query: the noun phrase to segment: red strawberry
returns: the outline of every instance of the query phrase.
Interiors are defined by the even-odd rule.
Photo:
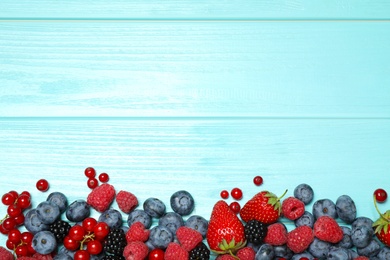
[[[385,245],[389,247],[390,247],[390,232],[389,228],[390,218],[390,210],[388,210],[383,214],[380,212],[377,205],[375,195],[374,198],[374,204],[376,209],[380,216],[373,224],[373,226],[375,229],[375,233],[378,239]]]
[[[246,242],[244,231],[244,227],[242,223],[235,213],[231,210],[228,204],[225,201],[221,200],[214,205],[211,215],[206,236],[207,241],[211,250],[219,254],[231,253],[235,253],[239,249],[245,246]]]
[[[276,195],[272,193],[267,191],[263,191],[258,193],[244,205],[240,212],[241,219],[246,222],[251,221],[249,220],[255,219],[261,222],[266,224],[270,224],[275,223],[278,219],[281,213],[281,208],[280,199],[286,194],[287,190],[279,199]]]
[[[314,235],[320,240],[332,243],[336,243],[340,242],[343,238],[343,231],[341,227],[338,224],[335,219],[332,218],[324,215],[324,216],[319,217],[314,224]]]

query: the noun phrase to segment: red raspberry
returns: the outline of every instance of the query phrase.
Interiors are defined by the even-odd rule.
[[[136,241],[139,241],[144,242],[148,240],[150,232],[150,230],[145,228],[145,227],[142,223],[137,221],[132,224],[126,234],[126,239],[128,243]]]
[[[121,190],[116,196],[116,201],[120,210],[127,214],[131,212],[137,205],[138,207],[138,202],[137,197],[133,194],[129,192]]]
[[[300,200],[294,197],[287,197],[282,203],[282,212],[285,218],[289,219],[290,220],[295,220],[302,216],[303,215],[305,211],[305,207],[304,203]]]
[[[215,259],[218,260],[236,260],[238,259],[229,254],[222,254],[224,255],[220,255]]]
[[[352,259],[355,260],[369,260],[369,258],[365,256],[359,256],[355,258]]]
[[[313,230],[308,226],[300,226],[290,231],[287,235],[287,245],[293,252],[297,254],[302,252],[306,250],[314,239],[314,237]]]
[[[164,260],[188,260],[189,258],[189,253],[177,243],[173,242],[169,243],[165,251],[165,256]]]
[[[0,259],[5,260],[14,260],[13,254],[5,248],[1,246],[0,247]]]
[[[41,255],[43,254],[36,253],[32,256],[34,259],[45,260],[52,260],[53,258],[51,254]]]
[[[238,251],[236,255],[240,260],[254,260],[255,258],[256,253],[253,248],[249,247],[245,247],[239,250]]]
[[[198,244],[202,242],[203,238],[201,233],[196,230],[186,226],[182,226],[178,228],[176,232],[176,236],[180,244],[186,251],[190,251],[195,248]]]
[[[135,242],[128,243],[124,250],[123,255],[126,259],[139,260],[143,260],[148,256],[149,250],[146,244],[142,242],[138,241],[133,241]]]
[[[324,241],[332,243],[337,243],[341,241],[343,237],[343,231],[336,221],[336,220],[328,216],[320,216],[316,221],[313,228],[315,237],[316,237],[321,240]]]
[[[33,257],[21,256],[23,257],[18,257],[17,260],[35,260],[37,259]]]
[[[268,229],[266,237],[264,238],[264,242],[269,244],[273,246],[278,246],[286,244],[287,240],[287,232],[288,234],[286,227],[281,223],[275,223],[268,226]]]
[[[87,196],[87,203],[99,212],[103,212],[109,208],[115,197],[115,190],[113,186],[109,184],[105,183],[90,191],[92,192]]]

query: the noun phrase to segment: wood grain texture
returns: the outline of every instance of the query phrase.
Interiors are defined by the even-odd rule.
[[[153,19],[276,19],[390,19],[390,5],[388,1],[384,0],[371,1],[367,0],[339,0],[321,1],[299,0],[251,0],[241,1],[235,0],[229,1],[205,0],[191,1],[187,0],[183,1],[169,0],[163,2],[155,0],[147,1],[128,1],[124,0],[102,1],[84,0],[80,1],[72,0],[64,2],[49,0],[40,1],[36,0],[22,0],[18,1],[5,0],[1,1],[0,18],[18,19],[22,18],[51,19]]]
[[[294,23],[268,22],[263,23],[253,22],[238,23],[198,22],[107,22],[22,22],[20,23],[0,23],[0,86],[1,116],[202,116],[321,117],[390,117],[390,54],[387,43],[390,39],[390,23],[298,22]]]

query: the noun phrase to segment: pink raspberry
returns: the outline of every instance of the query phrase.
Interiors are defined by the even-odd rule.
[[[150,230],[145,228],[145,227],[142,223],[137,221],[132,224],[126,234],[126,239],[128,243],[136,241],[139,241],[144,242],[148,240],[150,232]]]
[[[136,241],[128,243],[124,250],[123,255],[126,259],[127,260],[143,260],[148,256],[149,250],[146,244],[142,242],[138,241]]]
[[[189,258],[189,253],[177,243],[173,242],[169,243],[165,251],[164,258],[166,260],[188,260]]]
[[[320,216],[316,221],[313,228],[314,230],[314,235],[320,240],[332,243],[336,243],[340,242],[343,238],[343,231],[336,221],[336,220],[328,216]]]
[[[238,259],[229,254],[222,254],[224,255],[220,255],[215,259],[218,260],[236,260]]]
[[[365,256],[359,256],[355,258],[352,259],[355,260],[369,260],[369,258]]]
[[[53,258],[51,254],[48,254],[44,255],[37,253],[36,252],[33,256],[34,259],[45,260],[52,260]]]
[[[268,226],[268,229],[266,237],[264,238],[264,242],[269,244],[273,246],[278,246],[286,244],[287,240],[287,230],[285,226],[281,223],[275,223]]]
[[[130,192],[121,190],[116,196],[116,201],[120,210],[123,212],[128,214],[129,213],[137,206],[138,206],[138,201],[136,196]]]
[[[0,247],[0,259],[5,260],[14,260],[13,254],[5,248],[1,246]]]
[[[115,190],[113,186],[109,184],[105,183],[90,191],[92,192],[87,196],[87,203],[99,212],[103,212],[109,208],[115,197]]]
[[[203,238],[201,233],[196,230],[186,226],[182,226],[178,228],[176,232],[176,236],[180,244],[186,251],[190,251],[195,248],[198,244],[202,242]]]
[[[240,260],[254,260],[255,258],[256,253],[253,248],[249,247],[245,247],[239,250],[238,251],[236,255]]]
[[[300,200],[294,197],[287,197],[282,203],[282,210],[283,216],[290,220],[295,220],[302,216],[304,214],[305,210],[305,204]]]
[[[290,250],[297,254],[301,253],[307,249],[314,239],[314,237],[313,230],[308,226],[300,226],[290,231],[287,236],[287,245]]]

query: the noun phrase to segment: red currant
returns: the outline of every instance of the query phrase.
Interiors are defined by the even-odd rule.
[[[31,205],[31,197],[29,195],[25,194],[21,194],[18,198],[16,202],[16,206],[17,205],[22,209],[26,209],[30,207]]]
[[[96,227],[97,221],[95,218],[89,217],[85,219],[84,219],[82,223],[82,225],[85,230],[85,231],[89,232],[93,232],[95,225]]]
[[[221,198],[226,199],[230,198],[229,197],[229,192],[226,190],[222,190],[220,194]]]
[[[31,198],[31,194],[27,191],[23,191],[20,195],[25,195],[29,197],[30,198]]]
[[[32,242],[34,235],[31,233],[27,231],[23,232],[21,235],[21,239],[24,243],[28,244]]]
[[[13,217],[13,218],[18,216],[22,214],[22,209],[16,205],[15,204],[11,204],[13,205],[8,206],[7,210],[7,214],[11,217]]]
[[[15,217],[14,218],[14,219],[16,226],[20,226],[24,224],[25,218],[26,217],[22,214],[19,215]]]
[[[95,178],[89,178],[87,182],[87,186],[91,189],[93,189],[97,187],[98,185],[99,184],[97,179]]]
[[[108,235],[109,231],[109,227],[107,223],[103,222],[99,222],[95,225],[94,230],[95,238],[99,240],[102,240]]]
[[[17,245],[18,244],[8,239],[6,242],[6,247],[10,250],[14,250],[16,247]]]
[[[96,172],[94,168],[93,167],[89,167],[85,169],[84,173],[86,177],[91,178],[95,178],[96,174]]]
[[[229,206],[232,211],[236,214],[238,214],[240,211],[241,207],[239,203],[235,201],[236,202],[232,202]]]
[[[74,254],[74,258],[72,259],[77,260],[88,260],[90,259],[90,255],[87,250],[79,250]]]
[[[22,236],[21,232],[17,229],[13,229],[9,231],[8,236],[8,240],[12,241],[14,244],[15,242],[15,244],[20,242]]]
[[[236,200],[240,200],[242,198],[243,194],[241,189],[237,188],[233,188],[231,192],[231,196]]]
[[[377,202],[382,203],[386,201],[387,197],[387,192],[383,189],[379,188],[374,191],[374,195]]]
[[[68,235],[64,237],[63,244],[65,248],[71,251],[73,251],[77,250],[80,246],[80,242],[73,239]]]
[[[3,235],[8,234],[8,230],[4,228],[4,225],[2,224],[0,224],[0,233],[5,234]]]
[[[104,183],[108,182],[109,178],[109,175],[106,173],[101,173],[98,178],[99,178],[100,181]]]
[[[96,255],[100,253],[101,253],[101,252],[103,248],[102,243],[100,241],[96,240],[91,240],[93,241],[88,242],[87,247],[87,251],[92,255]]]
[[[84,229],[81,225],[75,224],[77,225],[72,226],[69,231],[68,234],[70,238],[77,241],[81,241],[86,233]]]
[[[150,252],[148,256],[148,260],[164,260],[164,251],[161,249],[156,248],[151,251]]]
[[[29,253],[27,245],[23,244],[19,245],[18,245],[15,250],[15,254],[19,257],[24,256],[28,256]]]
[[[8,206],[13,204],[16,200],[14,196],[10,193],[5,193],[2,197],[2,202],[3,204]]]
[[[12,194],[15,199],[16,200],[17,199],[19,195],[17,191],[13,190],[12,190],[8,192],[9,194],[10,192],[11,196]]]
[[[263,182],[263,178],[260,176],[255,176],[253,180],[253,181],[256,186],[260,186]]]
[[[7,218],[3,221],[2,225],[7,232],[8,234],[8,232],[16,227],[16,223],[14,219],[12,218]]]
[[[44,179],[39,179],[41,180],[38,180],[36,184],[36,188],[40,191],[44,192],[48,190],[49,189],[49,185],[48,181]]]

